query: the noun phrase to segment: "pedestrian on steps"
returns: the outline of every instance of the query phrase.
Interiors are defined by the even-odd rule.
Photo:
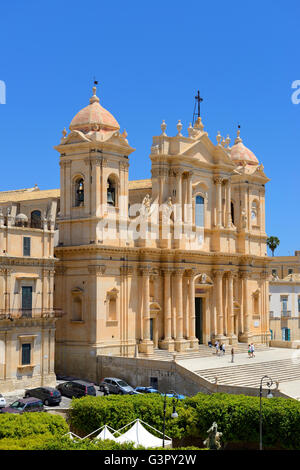
[[[251,346],[252,345],[248,344],[248,357],[251,358]]]
[[[217,340],[215,344],[216,352],[217,357],[219,354],[219,343]]]
[[[226,346],[224,342],[222,345],[222,352],[224,356],[225,354]]]
[[[233,364],[234,360],[234,349],[232,346],[231,353],[231,361]]]
[[[252,358],[255,357],[254,351],[255,351],[254,345],[252,342],[250,347],[251,349],[251,356]]]

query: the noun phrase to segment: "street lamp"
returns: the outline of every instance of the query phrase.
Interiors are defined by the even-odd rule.
[[[175,419],[178,418],[178,414],[176,411],[176,404],[178,401],[178,394],[174,391],[170,390],[172,391],[168,392],[173,394],[172,406],[173,404],[173,410],[171,416],[171,418]],[[163,419],[163,448],[165,448],[165,428],[166,410],[166,401],[167,393],[165,393],[164,396],[164,400]]]
[[[261,378],[260,387],[260,450],[263,450],[262,443],[262,385],[265,378],[267,380],[266,385],[267,383],[268,389],[267,398],[273,398],[273,394],[271,393],[271,389],[270,389],[273,384],[273,380],[269,377],[266,375]]]

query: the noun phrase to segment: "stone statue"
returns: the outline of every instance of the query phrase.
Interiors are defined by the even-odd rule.
[[[218,450],[221,448],[221,444],[220,439],[222,435],[222,433],[217,431],[218,427],[217,423],[215,422],[214,422],[209,430],[207,431],[208,435],[207,439],[203,442],[206,447],[211,450]]]
[[[170,196],[167,201],[162,205],[162,219],[164,224],[166,224],[170,223],[170,220],[171,214],[173,210],[172,198]]]

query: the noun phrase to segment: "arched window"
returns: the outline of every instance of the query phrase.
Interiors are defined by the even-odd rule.
[[[83,205],[84,203],[84,182],[83,178],[78,178],[75,182],[75,206],[78,207]]]
[[[107,204],[111,206],[116,206],[117,198],[117,184],[116,180],[112,177],[109,177],[107,181]]]
[[[41,211],[37,210],[35,210],[31,212],[31,227],[34,228],[41,228]]]
[[[204,199],[202,196],[198,195],[197,197],[196,195],[195,208],[195,225],[198,227],[204,227]]]

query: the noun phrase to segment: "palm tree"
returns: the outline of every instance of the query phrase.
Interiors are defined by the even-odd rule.
[[[274,252],[277,247],[279,246],[280,242],[280,241],[277,237],[273,236],[267,238],[267,245],[272,252],[272,256],[274,256]]]

